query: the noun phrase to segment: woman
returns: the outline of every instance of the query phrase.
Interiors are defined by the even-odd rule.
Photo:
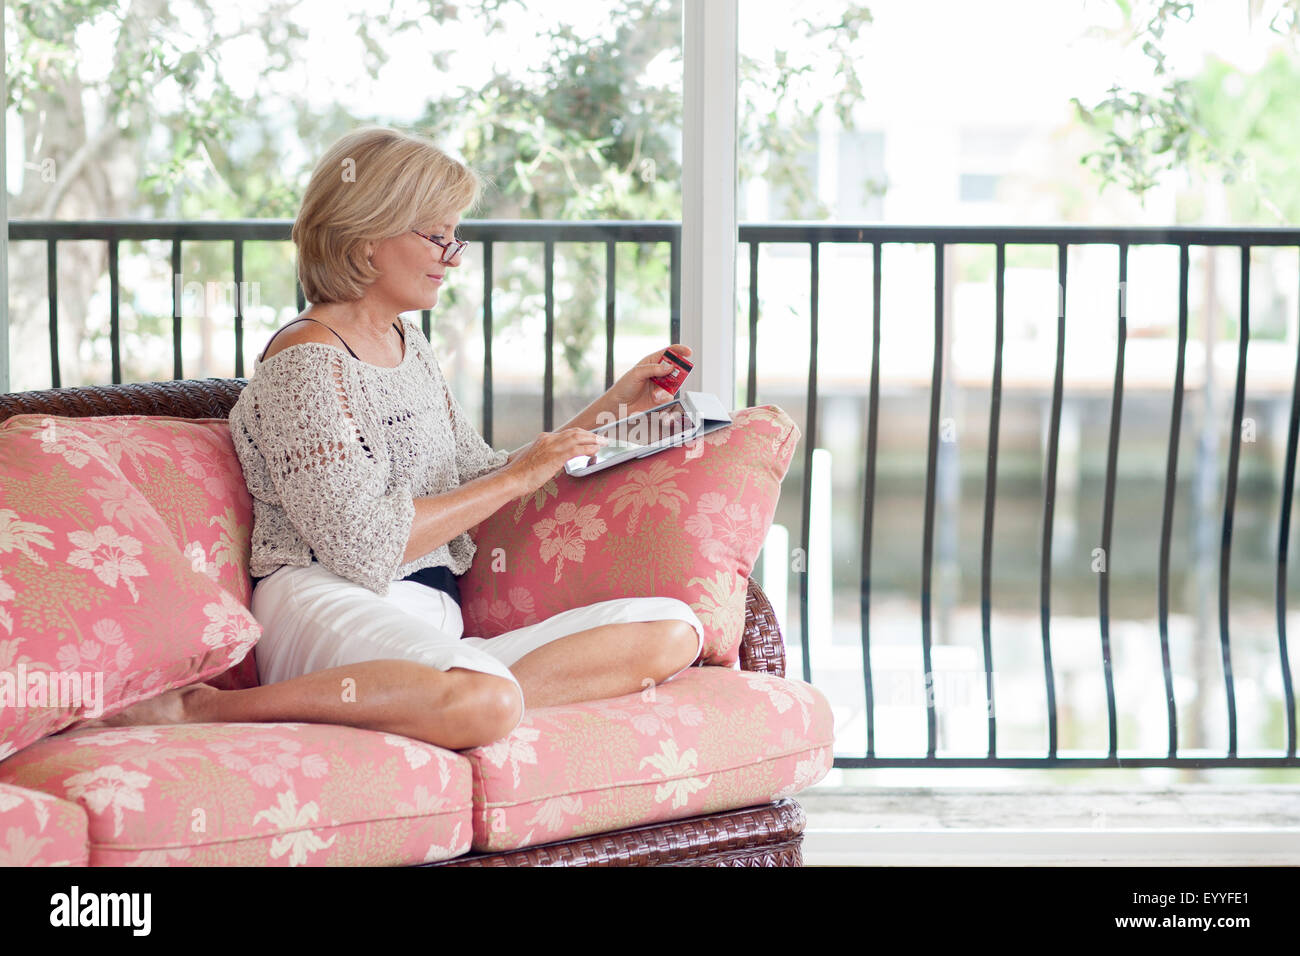
[[[347,135],[328,151],[313,173],[291,235],[299,254],[299,277],[310,307],[273,336],[230,415],[231,432],[255,506],[250,567],[255,581],[251,610],[264,629],[256,653],[262,687],[225,691],[201,684],[173,690],[95,723],[113,725],[179,722],[303,721],[336,723],[396,733],[457,750],[492,742],[517,727],[525,709],[626,694],[671,678],[692,664],[703,648],[703,626],[688,604],[672,598],[632,597],[577,608],[491,639],[463,638],[456,577],[467,570],[476,549],[466,530],[552,478],[570,458],[596,453],[599,439],[590,431],[603,411],[623,416],[667,400],[649,379],[669,370],[653,352],[567,425],[507,454],[484,443],[448,389],[426,337],[401,314],[434,307],[441,285],[460,264],[464,243],[454,238],[461,214],[478,198],[475,174],[426,141],[390,130],[370,127]]]

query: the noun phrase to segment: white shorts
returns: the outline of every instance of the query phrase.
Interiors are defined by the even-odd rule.
[[[509,666],[534,650],[560,638],[605,624],[680,619],[693,625],[699,636],[699,656],[703,647],[703,625],[689,605],[679,599],[663,597],[633,597],[605,601],[561,612],[543,621],[490,638],[464,637],[460,607],[449,594],[416,581],[393,581],[385,597],[314,562],[306,567],[284,566],[256,583],[250,608],[263,630],[255,654],[261,684],[274,683],[323,669],[379,659],[406,659],[441,669],[462,668],[500,676],[520,687]]]

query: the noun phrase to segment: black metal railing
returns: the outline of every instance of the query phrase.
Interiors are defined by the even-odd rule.
[[[183,242],[230,242],[232,255],[235,357],[235,377],[244,378],[244,243],[251,241],[290,241],[292,220],[173,221],[161,220],[34,221],[12,220],[9,224],[10,242],[38,241],[46,244],[51,387],[61,387],[58,341],[58,242],[95,240],[107,243],[109,279],[109,336],[112,385],[122,382],[118,249],[122,241],[170,241],[172,276],[180,276]],[[483,266],[484,406],[485,414],[484,438],[492,442],[492,377],[494,244],[507,242],[540,243],[544,267],[545,323],[543,429],[553,428],[553,354],[555,318],[554,281],[555,244],[564,242],[603,243],[605,248],[606,387],[612,386],[616,299],[616,245],[666,243],[669,247],[670,283],[669,328],[672,342],[680,335],[680,224],[669,222],[628,222],[468,221],[461,224],[461,236],[477,243]],[[183,379],[181,283],[172,282],[172,315],[173,379]],[[295,282],[297,305],[300,311],[306,304],[301,285]],[[431,330],[430,311],[422,312],[423,331],[427,337]]]
[[[802,548],[809,553],[812,453],[817,444],[820,251],[825,244],[869,245],[873,275],[870,314],[872,336],[861,548],[860,614],[867,735],[864,755],[835,757],[835,767],[1298,767],[1296,720],[1285,624],[1288,546],[1300,416],[1300,343],[1293,377],[1276,554],[1275,610],[1286,719],[1286,749],[1283,755],[1240,755],[1229,628],[1229,577],[1249,336],[1250,253],[1254,247],[1300,247],[1300,230],[1259,228],[967,227],[741,224],[738,241],[749,253],[747,405],[756,404],[760,249],[765,244],[802,244],[809,252],[809,360],[803,428]],[[933,676],[932,594],[940,411],[945,329],[944,267],[946,246],[982,245],[995,247],[995,332],[980,563],[981,635],[987,718],[987,752],[979,757],[939,755],[935,698],[927,695],[925,756],[893,757],[875,753],[876,712],[871,661],[872,553],[879,435],[882,248],[890,244],[928,245],[934,248],[934,335],[927,438],[920,597],[922,670],[928,685]],[[1051,560],[1064,383],[1068,246],[1084,244],[1114,245],[1118,253],[1117,347],[1111,401],[1100,545],[1109,556],[1115,508],[1118,442],[1123,408],[1127,326],[1123,296],[1128,280],[1128,253],[1132,246],[1165,245],[1179,251],[1178,346],[1164,483],[1157,591],[1157,616],[1168,723],[1168,752],[1159,756],[1120,756],[1110,630],[1110,573],[1100,573],[1098,599],[1099,648],[1105,679],[1108,745],[1105,756],[1062,756],[1058,749],[1058,712],[1051,642]],[[1226,245],[1241,250],[1240,315],[1232,429],[1219,547],[1219,639],[1227,706],[1228,742],[1224,756],[1180,755],[1168,626],[1170,561],[1187,347],[1189,248]],[[1006,258],[1007,245],[1056,247],[1059,290],[1055,354],[1043,495],[1038,604],[1047,714],[1046,756],[1001,756],[998,751],[991,622],[991,579],[1002,399]],[[552,352],[554,321],[554,249],[557,242],[606,243],[606,383],[612,384],[617,243],[667,243],[670,248],[670,334],[675,342],[680,334],[680,224],[667,222],[476,222],[463,223],[464,236],[481,244],[483,267],[485,437],[491,442],[493,242],[540,243],[545,275],[545,428],[552,428]],[[10,222],[11,241],[45,241],[47,248],[51,358],[54,385],[58,385],[57,322],[57,243],[61,240],[102,240],[109,244],[110,318],[113,382],[121,378],[118,312],[117,244],[123,240],[171,240],[173,273],[179,275],[181,243],[188,240],[231,241],[236,291],[242,278],[242,242],[254,240],[289,240],[290,221],[178,222]],[[808,574],[800,574],[802,677],[811,683]],[[179,300],[173,308],[174,377],[182,377]],[[242,376],[242,309],[235,295],[236,376]]]
[[[1228,585],[1249,334],[1250,249],[1265,246],[1300,247],[1300,230],[1286,228],[922,227],[755,224],[740,228],[740,242],[750,244],[749,344],[749,404],[755,395],[758,304],[758,245],[765,243],[796,243],[808,246],[810,266],[810,353],[803,453],[802,548],[809,547],[812,453],[817,443],[819,250],[826,243],[871,244],[873,268],[872,341],[862,553],[861,618],[868,747],[862,757],[836,756],[834,766],[848,768],[913,767],[993,767],[1300,766],[1296,753],[1295,706],[1285,628],[1285,577],[1300,414],[1300,347],[1296,356],[1277,548],[1276,587],[1277,647],[1282,674],[1287,732],[1284,756],[1242,756],[1237,753],[1237,716],[1230,651]],[[996,250],[996,324],[981,562],[981,609],[988,747],[985,757],[938,756],[935,698],[927,695],[927,751],[925,757],[885,757],[875,754],[871,653],[871,561],[879,403],[882,245],[903,243],[934,246],[934,339],[922,549],[921,620],[922,668],[928,684],[933,676],[931,610],[936,481],[944,325],[944,253],[947,245],[993,245]],[[1099,574],[1100,646],[1107,694],[1108,752],[1104,757],[1061,757],[1058,752],[1057,712],[1050,629],[1051,555],[1064,371],[1068,245],[1109,244],[1118,248],[1118,338],[1103,513],[1102,552],[1108,556],[1115,501],[1115,479],[1127,330],[1123,294],[1127,281],[1128,249],[1134,245],[1172,245],[1179,249],[1178,343],[1160,545],[1158,619],[1169,728],[1168,751],[1164,756],[1119,756],[1109,628],[1109,573]],[[1230,246],[1241,250],[1239,341],[1231,440],[1223,511],[1219,576],[1219,636],[1227,702],[1228,744],[1225,756],[1179,756],[1168,631],[1169,561],[1187,342],[1189,256],[1190,246]],[[1043,508],[1039,597],[1044,682],[1047,702],[1048,744],[1046,757],[1006,757],[997,755],[997,717],[993,691],[990,576],[996,492],[1004,329],[1006,245],[1051,245],[1057,248],[1059,303]],[[803,679],[811,681],[808,609],[808,575],[799,575]]]

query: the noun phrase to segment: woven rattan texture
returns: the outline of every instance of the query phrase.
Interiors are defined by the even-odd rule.
[[[774,803],[605,833],[490,855],[472,854],[428,865],[433,866],[550,866],[753,865],[802,865],[801,842],[806,819],[803,809],[795,800],[784,799]]]
[[[786,662],[785,649],[781,630],[772,606],[757,582],[750,578],[748,584],[744,635],[739,652],[740,667],[743,671],[766,673],[784,677]]]
[[[44,413],[65,417],[86,417],[131,414],[201,418],[226,418],[247,380],[210,378],[201,380],[183,380],[99,386],[69,387],[0,395],[0,422],[15,414]]]

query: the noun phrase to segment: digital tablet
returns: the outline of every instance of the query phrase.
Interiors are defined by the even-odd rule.
[[[645,457],[668,448],[678,446],[731,422],[730,416],[715,397],[706,393],[682,392],[672,400],[611,424],[591,429],[593,433],[609,437],[612,442],[599,448],[595,455],[580,455],[565,463],[565,472],[572,476],[586,475],[633,459]]]

